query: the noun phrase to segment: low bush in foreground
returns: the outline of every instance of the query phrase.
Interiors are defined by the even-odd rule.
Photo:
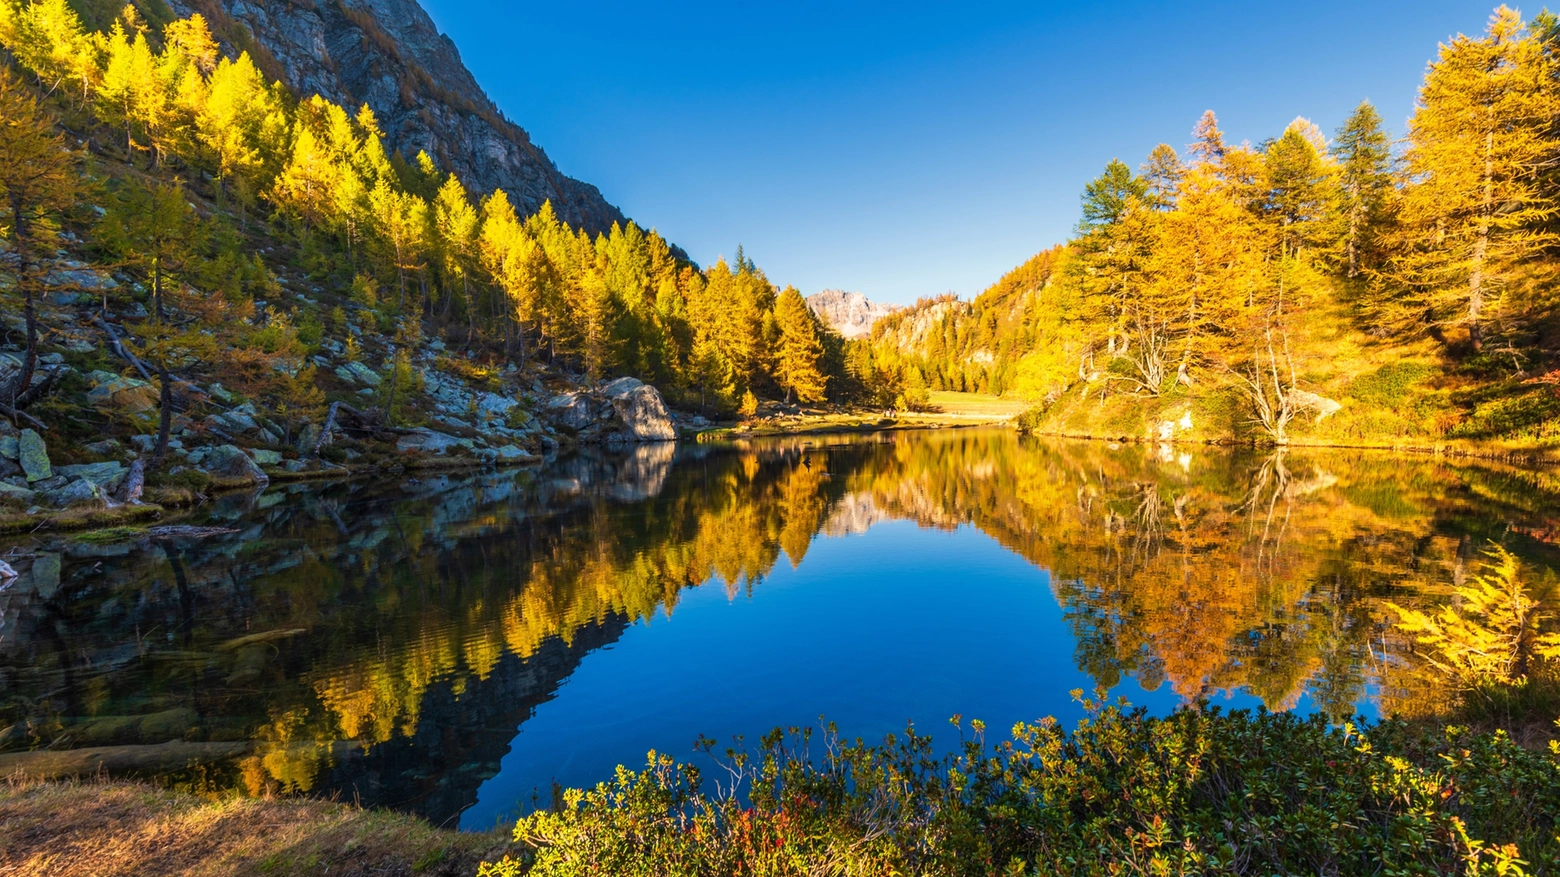
[[[1526,874],[1560,874],[1560,751],[1524,751],[1503,734],[1479,735],[1455,728],[1430,736],[1395,721],[1364,729],[1263,712],[1186,709],[1164,718],[1091,705],[1091,715],[1070,733],[1051,720],[1014,727],[1011,741],[989,745],[978,722],[956,753],[938,757],[928,737],[911,732],[876,745],[842,742],[831,732],[775,731],[752,753],[728,750],[713,784],[697,768],[654,753],[641,773],[622,768],[610,782],[564,794],[561,808],[524,817],[514,831],[525,854],[483,866],[484,877],[533,875],[803,875]]]

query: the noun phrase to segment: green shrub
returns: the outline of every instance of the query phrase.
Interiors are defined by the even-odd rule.
[[[1409,361],[1386,364],[1373,373],[1357,377],[1350,383],[1346,392],[1348,397],[1374,407],[1395,411],[1403,410],[1412,402],[1434,370],[1430,365]]]
[[[792,730],[769,734],[755,753],[728,751],[717,784],[707,785],[699,769],[653,753],[645,771],[622,769],[595,789],[565,791],[557,809],[527,816],[514,831],[526,854],[482,867],[484,877],[587,875],[807,875],[1493,874],[1554,873],[1560,868],[1560,771],[1556,754],[1524,751],[1503,734],[1477,735],[1456,728],[1428,737],[1394,721],[1371,728],[1331,727],[1324,718],[1191,707],[1164,717],[1097,708],[1069,734],[1053,720],[1015,726],[1011,740],[989,746],[978,722],[956,753],[938,758],[928,737],[909,732],[872,746]]]

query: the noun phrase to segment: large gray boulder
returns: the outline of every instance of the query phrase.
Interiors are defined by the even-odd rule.
[[[211,474],[223,477],[245,479],[257,484],[269,483],[269,477],[243,450],[233,445],[222,445],[208,450],[200,460],[200,468]]]
[[[33,429],[24,429],[19,440],[19,463],[29,483],[45,480],[53,477],[52,468],[45,444],[41,436]]]
[[[602,392],[611,402],[621,424],[620,434],[626,439],[643,442],[675,440],[677,432],[658,390],[630,376],[612,381],[603,387]]]
[[[544,417],[554,425],[573,433],[582,441],[600,441],[623,443],[676,440],[676,429],[660,395],[654,388],[634,378],[624,377],[605,384],[599,390],[566,392],[550,398],[543,411]]]
[[[54,469],[57,473],[70,479],[83,481],[105,492],[111,492],[128,472],[120,462],[104,462],[89,464],[61,466]]]

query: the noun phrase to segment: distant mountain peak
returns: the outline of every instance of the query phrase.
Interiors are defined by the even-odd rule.
[[[870,334],[872,326],[878,319],[900,310],[901,306],[871,302],[863,293],[838,290],[825,290],[805,298],[812,311],[824,322],[847,339],[864,338]]]

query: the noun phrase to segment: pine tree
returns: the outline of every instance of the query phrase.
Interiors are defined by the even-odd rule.
[[[149,281],[153,312],[159,323],[166,319],[165,296],[170,274],[178,272],[192,257],[200,230],[198,221],[182,186],[159,183],[148,185],[132,182],[120,192],[107,213],[100,234],[105,249],[115,253],[127,264],[141,271]]]
[[[824,351],[816,318],[799,292],[793,287],[787,287],[776,300],[774,312],[780,335],[775,355],[774,376],[776,382],[786,393],[787,403],[794,396],[802,403],[815,403],[825,400],[828,381],[821,368]]]
[[[1112,159],[1107,165],[1102,175],[1086,185],[1082,205],[1082,219],[1078,227],[1080,232],[1086,234],[1096,229],[1117,223],[1134,200],[1141,201],[1148,194],[1149,186],[1147,182],[1133,174],[1130,168],[1118,159]]]
[[[1560,115],[1556,62],[1538,36],[1526,28],[1516,12],[1503,6],[1496,11],[1483,38],[1460,36],[1444,45],[1427,74],[1410,128],[1404,166],[1409,182],[1402,194],[1403,235],[1393,271],[1406,288],[1397,305],[1406,316],[1464,328],[1474,349],[1482,346],[1487,322],[1499,314],[1500,295],[1524,274],[1530,261],[1558,238],[1546,223],[1557,214],[1542,185],[1542,176],[1560,157],[1553,121]]]
[[[1140,169],[1142,178],[1147,186],[1147,196],[1145,200],[1156,209],[1163,210],[1174,209],[1180,185],[1185,169],[1175,150],[1167,144],[1159,144],[1151,152],[1147,160]]]
[[[1342,191],[1341,211],[1344,217],[1344,258],[1348,278],[1378,268],[1380,257],[1380,237],[1390,218],[1391,203],[1394,192],[1393,161],[1389,139],[1383,127],[1380,115],[1367,100],[1361,103],[1340,128],[1331,147],[1331,153],[1339,168],[1339,181]]]

